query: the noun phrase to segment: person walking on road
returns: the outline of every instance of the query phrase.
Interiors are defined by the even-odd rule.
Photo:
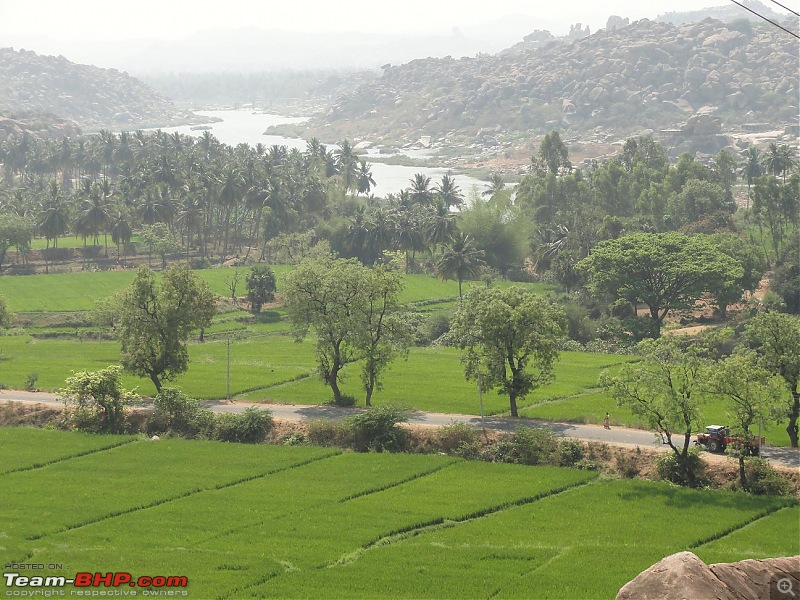
[[[610,430],[610,416],[608,412],[606,412],[605,416],[603,421],[605,429]]]

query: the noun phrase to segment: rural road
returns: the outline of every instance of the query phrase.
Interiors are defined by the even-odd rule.
[[[488,416],[484,420],[484,428],[499,431],[512,431],[520,425],[535,427],[548,427],[563,436],[580,440],[639,446],[644,448],[667,449],[650,431],[617,427],[606,430],[601,426],[543,421],[524,418],[515,419],[506,417]],[[346,408],[324,405],[259,404],[219,401],[206,403],[207,408],[218,413],[240,413],[252,406],[270,410],[276,420],[295,421],[310,419],[338,419],[362,411],[357,408]],[[481,429],[481,418],[473,415],[461,415],[412,411],[409,421],[412,425],[441,426],[460,421]],[[21,402],[28,403],[61,404],[57,394],[11,390],[0,390],[0,402]],[[762,456],[789,467],[800,468],[800,452],[796,449],[764,446]]]

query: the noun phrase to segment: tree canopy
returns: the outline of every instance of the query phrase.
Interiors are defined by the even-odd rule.
[[[511,416],[518,416],[517,402],[533,390],[551,381],[553,377],[553,365],[558,357],[558,344],[566,329],[563,309],[523,288],[515,286],[504,290],[493,288],[475,288],[469,291],[453,320],[452,329],[464,353],[462,358],[467,379],[477,379],[483,390],[497,389],[499,394],[508,394]]]
[[[112,323],[116,335],[121,341],[121,362],[126,371],[139,376],[150,378],[157,391],[161,390],[163,381],[171,380],[188,369],[188,352],[186,343],[192,331],[208,327],[215,312],[215,297],[209,286],[195,275],[183,264],[164,271],[159,280],[147,266],[140,268],[131,286],[119,292],[101,310]]]

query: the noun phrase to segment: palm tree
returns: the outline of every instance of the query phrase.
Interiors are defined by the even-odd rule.
[[[94,245],[99,245],[99,234],[101,230],[105,230],[109,222],[108,204],[108,200],[102,192],[101,186],[95,182],[91,187],[87,198],[84,199],[83,206],[80,217],[82,228],[82,232],[92,236]]]
[[[68,230],[69,226],[69,207],[61,191],[60,187],[56,181],[51,181],[47,197],[42,206],[38,221],[39,230],[46,239],[48,249],[52,239],[54,248],[58,246],[58,237],[65,234]]]
[[[494,197],[494,195],[502,190],[506,187],[504,179],[500,173],[492,173],[489,182],[487,189],[482,192],[482,196],[487,196],[490,198]]]
[[[444,252],[444,246],[446,242],[451,240],[457,229],[456,220],[456,215],[450,211],[448,206],[443,198],[439,198],[436,203],[429,211],[426,225],[428,242],[431,247],[441,244],[442,252]]]
[[[421,173],[417,173],[411,181],[411,186],[409,190],[413,202],[427,206],[429,205],[433,197],[433,193],[430,188],[431,178]]]
[[[447,208],[455,206],[460,208],[464,202],[464,197],[460,189],[456,184],[454,178],[449,175],[443,175],[441,183],[436,185],[434,188],[434,192],[438,194],[444,202]]]
[[[334,153],[338,172],[342,178],[342,183],[346,192],[355,188],[358,177],[358,158],[352,145],[346,138],[340,142],[339,147]]]
[[[376,184],[371,172],[371,166],[364,160],[360,160],[359,167],[357,173],[357,193],[369,194],[370,191]]]
[[[485,262],[483,258],[484,253],[475,247],[474,243],[468,234],[460,233],[446,249],[437,262],[436,267],[437,274],[440,280],[456,279],[458,283],[460,304],[463,304],[462,283],[465,279],[478,277]]]
[[[785,185],[787,172],[798,165],[797,161],[795,157],[795,150],[786,144],[778,147],[777,143],[773,142],[769,144],[767,152],[763,159],[763,164],[765,171],[775,176],[782,175]]]
[[[749,209],[750,195],[751,187],[754,179],[762,175],[763,171],[761,164],[762,158],[758,150],[755,146],[751,146],[748,150],[746,157],[742,165],[741,171],[744,178],[747,182],[748,188],[747,204],[746,208]]]
[[[132,236],[132,229],[128,212],[124,206],[117,206],[112,210],[110,220],[112,242],[116,244],[117,248],[117,262],[120,258],[120,247],[130,243]]]

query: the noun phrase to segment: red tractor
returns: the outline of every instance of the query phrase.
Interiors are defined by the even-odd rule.
[[[728,445],[736,445],[740,446],[746,443],[744,439],[730,436],[730,429],[726,426],[711,425],[706,427],[705,433],[698,434],[695,444],[705,445],[710,452],[724,452]],[[760,451],[760,447],[765,441],[764,437],[752,439],[748,444],[748,453],[754,456],[758,456]]]

